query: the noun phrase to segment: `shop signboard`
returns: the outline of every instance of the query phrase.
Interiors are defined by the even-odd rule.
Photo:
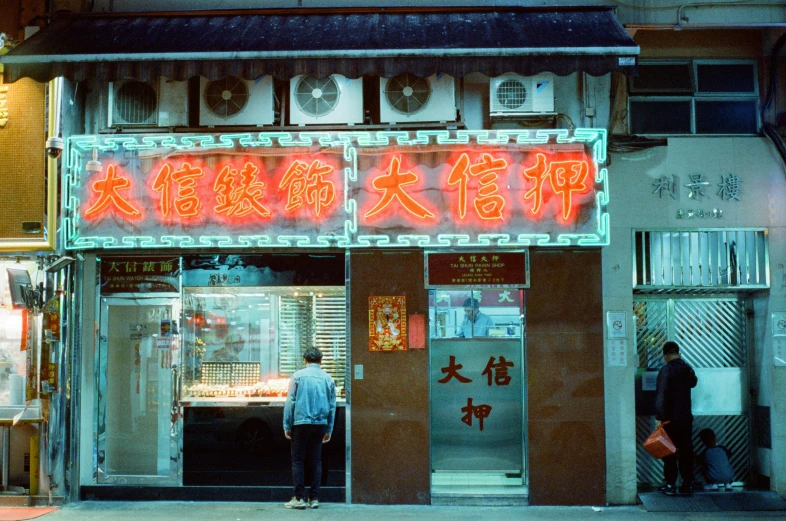
[[[465,288],[469,289],[482,288],[529,288],[529,267],[527,251],[510,252],[504,251],[470,251],[466,252],[427,252],[426,269],[426,288],[449,287],[453,289]]]
[[[100,266],[101,280],[100,291],[102,295],[121,293],[166,293],[179,292],[180,258],[170,256],[168,257],[112,257],[102,258]]]
[[[92,135],[69,138],[63,189],[65,242],[68,249],[158,248],[415,247],[441,248],[518,247],[534,245],[597,246],[609,243],[607,171],[605,166],[606,134],[602,129],[519,131],[472,131],[255,133],[192,135]]]

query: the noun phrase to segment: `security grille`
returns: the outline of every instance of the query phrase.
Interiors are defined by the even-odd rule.
[[[699,373],[726,370],[738,377],[739,393],[746,394],[747,352],[747,315],[744,301],[733,299],[665,299],[652,298],[635,300],[633,308],[636,319],[636,343],[638,368],[656,370],[663,366],[662,348],[664,341],[673,340],[679,344],[682,357]],[[740,414],[726,415],[701,414],[694,402],[695,417],[693,427],[694,449],[699,454],[703,449],[697,434],[706,427],[714,430],[719,442],[731,450],[736,482],[746,482],[750,474],[751,464],[751,435],[747,404],[743,402]],[[636,416],[637,457],[637,479],[639,484],[654,485],[663,482],[662,461],[654,458],[643,449],[642,444],[655,427],[655,418],[651,416]],[[696,476],[701,476],[697,467]]]
[[[303,366],[303,354],[311,345],[319,348],[323,352],[322,368],[334,378],[338,387],[344,386],[346,359],[346,299],[342,288],[340,295],[329,295],[281,296],[279,303],[279,374],[290,375]]]
[[[650,291],[660,289],[697,289],[701,290],[769,288],[768,234],[766,229],[725,229],[715,230],[634,231],[634,246],[635,286],[637,291]]]
[[[751,463],[750,443],[749,438],[750,430],[747,416],[733,415],[735,416],[696,416],[693,425],[693,440],[694,452],[700,454],[703,446],[698,434],[703,428],[709,428],[714,431],[719,442],[731,452],[730,462],[735,472],[734,482],[746,483],[749,478]],[[653,458],[643,447],[643,443],[655,428],[656,422],[655,418],[651,416],[637,416],[636,421],[637,474],[637,482],[641,485],[658,485],[663,483],[663,461]],[[694,471],[697,481],[701,480],[701,472],[696,458]]]
[[[344,386],[346,359],[346,300],[343,296],[326,296],[314,299],[315,319],[315,344],[323,353],[322,367],[334,378],[339,387]]]
[[[303,367],[303,354],[313,341],[314,332],[313,311],[311,299],[306,297],[299,298],[297,297],[281,296],[279,302],[279,325],[278,329],[279,339],[279,375],[290,375],[299,369]]]

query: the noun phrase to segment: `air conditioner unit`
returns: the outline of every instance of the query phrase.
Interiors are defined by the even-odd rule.
[[[554,113],[554,77],[552,73],[543,73],[533,76],[526,77],[513,73],[508,73],[492,78],[490,84],[490,116],[526,115],[548,113]]]
[[[408,73],[403,73],[391,78],[380,78],[380,122],[385,123],[414,122],[447,122],[456,120],[455,85],[454,77],[446,74],[434,75],[424,78]]]
[[[143,82],[133,79],[122,80],[108,83],[108,123],[109,127],[122,126],[142,126],[151,127],[186,126],[188,121],[188,100],[187,81],[171,81],[161,76],[157,81]]]
[[[254,125],[258,126],[274,124],[274,96],[272,76],[267,75],[253,80],[247,80],[234,76],[229,76],[213,81],[200,77],[200,101],[199,126]]]
[[[294,125],[323,124],[358,124],[363,122],[363,83],[362,78],[350,79],[338,74],[334,74],[328,77],[319,79],[312,76],[300,75],[290,79],[290,123]]]

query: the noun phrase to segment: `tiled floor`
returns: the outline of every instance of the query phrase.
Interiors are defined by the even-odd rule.
[[[508,477],[502,473],[475,473],[442,472],[432,474],[432,494],[469,494],[476,495],[480,494],[487,495],[527,495],[527,487],[524,486],[522,477]]]

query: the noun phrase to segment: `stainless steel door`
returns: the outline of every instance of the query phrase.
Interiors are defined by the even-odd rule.
[[[523,385],[522,348],[521,339],[487,338],[431,340],[431,427],[432,467],[434,471],[492,471],[521,474],[523,463]]]
[[[176,484],[179,480],[179,424],[177,378],[177,345],[172,326],[174,317],[179,317],[179,302],[172,298],[101,298],[101,309],[96,367],[97,389],[96,395],[95,458],[98,483],[131,484]]]

